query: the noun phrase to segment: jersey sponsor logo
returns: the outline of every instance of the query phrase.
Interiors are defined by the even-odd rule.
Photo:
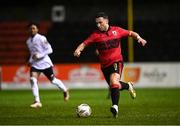
[[[114,40],[110,40],[97,43],[96,45],[99,51],[100,50],[106,50],[114,48],[118,48],[119,46],[120,40],[118,39],[112,39]]]

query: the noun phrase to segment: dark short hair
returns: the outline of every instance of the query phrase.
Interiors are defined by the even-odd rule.
[[[38,29],[39,27],[39,23],[35,22],[30,22],[27,27],[29,28],[33,25],[35,25]]]
[[[95,17],[96,18],[102,17],[106,19],[108,19],[108,15],[104,12],[98,12]]]

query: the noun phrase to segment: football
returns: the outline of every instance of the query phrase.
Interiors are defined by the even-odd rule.
[[[89,117],[90,116],[92,112],[91,107],[87,104],[83,103],[83,104],[78,105],[76,109],[76,113],[78,117]]]

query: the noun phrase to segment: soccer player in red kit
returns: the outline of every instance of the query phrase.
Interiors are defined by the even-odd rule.
[[[141,38],[139,34],[133,31],[129,31],[124,29],[117,26],[110,26],[108,17],[104,12],[100,12],[96,14],[95,20],[98,30],[96,30],[84,41],[78,46],[74,52],[74,56],[79,57],[81,53],[87,45],[88,46],[94,44],[99,54],[99,58],[101,65],[101,69],[108,84],[110,88],[111,94],[112,105],[110,109],[110,110],[115,118],[118,117],[118,107],[120,92],[122,90],[128,90],[130,94],[133,99],[136,97],[136,93],[133,87],[133,86],[132,82],[125,83],[125,82],[120,81],[120,79],[123,67],[123,57],[121,51],[121,47],[120,43],[122,38],[130,36],[137,40],[138,43],[142,44],[143,47],[148,42],[142,38]]]

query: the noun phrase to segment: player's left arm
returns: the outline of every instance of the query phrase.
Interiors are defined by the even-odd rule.
[[[46,55],[53,53],[53,52],[52,48],[50,44],[46,39],[42,44],[44,50],[42,54],[42,58],[43,57]]]
[[[133,31],[130,31],[129,34],[129,36],[133,37],[135,39],[139,42],[137,43],[141,43],[143,47],[144,46],[145,46],[147,42],[146,40],[142,38],[139,34]]]

